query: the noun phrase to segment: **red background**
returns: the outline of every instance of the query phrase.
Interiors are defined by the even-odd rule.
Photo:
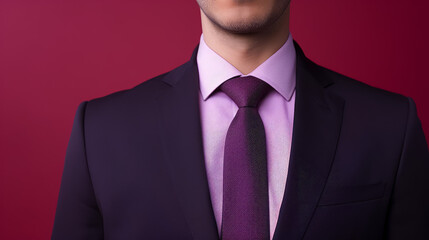
[[[115,91],[132,87],[149,78],[169,70],[188,60],[201,35],[199,11],[196,1],[90,0],[0,0],[0,239],[48,239],[52,228],[66,148],[77,106],[81,101],[105,95]],[[291,11],[291,32],[310,58],[322,65],[372,85],[414,98],[427,137],[429,133],[429,98],[426,93],[429,89],[427,74],[429,50],[428,15],[429,3],[424,0],[405,1],[393,0],[388,1],[334,0],[327,1],[305,0],[293,0]]]

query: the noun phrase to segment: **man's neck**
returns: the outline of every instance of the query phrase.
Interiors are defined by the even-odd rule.
[[[265,31],[252,34],[237,34],[226,31],[217,26],[208,19],[202,11],[201,13],[203,34],[206,44],[214,51],[239,70],[242,74],[249,74],[278,50],[287,41],[289,33],[289,7],[282,16],[273,24],[271,28]]]

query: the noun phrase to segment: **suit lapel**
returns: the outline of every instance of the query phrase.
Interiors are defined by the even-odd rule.
[[[333,83],[324,78],[321,72],[315,72],[319,69],[305,57],[299,46],[295,43],[297,55],[296,90],[294,121],[292,139],[291,153],[286,187],[274,236],[274,240],[286,239],[291,240],[302,239],[304,235],[325,185],[335,155],[337,143],[342,122],[342,117],[344,102],[342,98],[329,94],[325,89]]]
[[[160,124],[163,141],[163,152],[169,174],[188,224],[194,238],[204,240],[219,239],[216,224],[212,207],[205,166],[202,141],[198,95],[199,93],[199,82],[198,71],[196,63],[196,49],[191,60],[177,69],[164,76],[163,81],[170,86],[168,92],[159,98],[161,105],[161,115]]]

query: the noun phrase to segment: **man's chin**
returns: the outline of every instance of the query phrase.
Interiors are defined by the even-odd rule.
[[[238,34],[252,34],[260,32],[264,29],[264,24],[261,24],[263,23],[252,21],[254,22],[234,22],[225,24],[222,26],[223,30],[233,33]]]
[[[257,17],[242,19],[238,20],[236,19],[232,20],[218,21],[209,17],[208,17],[211,22],[221,29],[226,32],[237,34],[253,34],[257,33],[262,32],[270,25],[268,19],[257,19]]]

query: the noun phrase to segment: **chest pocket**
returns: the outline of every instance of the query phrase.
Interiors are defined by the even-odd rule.
[[[358,202],[373,200],[378,199],[383,197],[384,195],[386,184],[382,182],[370,184],[360,185],[347,185],[327,186],[325,189],[319,202],[319,206],[323,206],[344,204]]]

